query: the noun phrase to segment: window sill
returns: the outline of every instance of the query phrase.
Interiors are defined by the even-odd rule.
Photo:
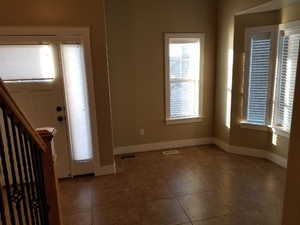
[[[282,127],[265,125],[253,124],[245,122],[240,122],[241,129],[242,128],[243,128],[262,131],[268,132],[272,132],[274,134],[288,138],[290,137],[290,132],[286,130],[285,131]]]
[[[52,82],[56,79],[54,78],[51,78],[47,79],[35,79],[19,80],[3,80],[3,83],[8,84],[16,84],[31,83],[41,83]]]
[[[274,126],[273,128],[272,126],[272,131],[274,134],[288,138],[290,137],[290,132],[286,130],[285,131],[282,127],[278,127]]]
[[[240,122],[241,129],[242,128],[243,128],[262,131],[268,132],[271,131],[271,128],[267,125],[253,124],[245,122]]]
[[[190,118],[174,119],[167,119],[166,121],[166,125],[184,124],[190,123],[194,123],[203,122],[205,118],[206,117],[193,117],[195,118]]]

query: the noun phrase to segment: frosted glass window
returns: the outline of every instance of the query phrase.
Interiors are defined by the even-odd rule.
[[[53,80],[55,77],[55,66],[53,50],[51,46],[47,44],[41,45],[0,45],[0,76],[2,80],[11,81],[39,80]]]
[[[63,66],[64,76],[65,82],[66,96],[68,107],[68,121],[70,129],[70,134],[72,155],[74,161],[84,161],[91,160],[93,156],[91,136],[91,131],[89,111],[87,88],[85,73],[85,65],[82,46],[79,44],[62,44]]]
[[[200,116],[199,92],[199,88],[201,59],[201,40],[200,38],[178,37],[172,37],[167,40],[168,50],[168,60],[167,65],[169,74],[167,74],[168,78],[169,99],[166,101],[170,103],[169,104],[168,113],[170,117],[166,119],[176,119],[195,118]]]

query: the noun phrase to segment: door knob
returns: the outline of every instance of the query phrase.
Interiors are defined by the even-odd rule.
[[[64,109],[60,106],[57,106],[56,109],[57,112],[60,112]]]
[[[64,119],[64,117],[62,116],[58,116],[57,119],[57,121],[62,122]]]

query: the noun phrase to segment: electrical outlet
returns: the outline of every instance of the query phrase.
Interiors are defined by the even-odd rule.
[[[145,133],[145,130],[144,129],[140,129],[139,132],[142,137]]]

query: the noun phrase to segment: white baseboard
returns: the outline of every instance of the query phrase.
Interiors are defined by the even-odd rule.
[[[220,140],[215,138],[214,141],[215,144],[220,148],[229,153],[237,154],[240,155],[251,156],[253,157],[266,159],[284,168],[287,168],[287,159],[279,155],[272,152],[260,149],[249,148],[238,146],[232,146]]]
[[[268,153],[266,150],[260,149],[249,148],[245,147],[237,146],[232,146],[230,145],[228,150],[227,151],[227,152],[240,155],[249,156],[259,158],[265,158]]]
[[[210,137],[206,138],[192,139],[170,141],[166,142],[161,142],[136,145],[118,147],[114,148],[114,154],[116,155],[128,153],[146,152],[149,151],[169,149],[187,147],[197,146],[210,144],[214,144],[223,150],[229,153],[266,159],[282,167],[287,168],[287,159],[279,155],[272,152],[260,149],[249,148],[245,147],[237,146],[233,146],[223,141],[216,138],[211,138]],[[99,171],[99,175],[104,175],[114,173],[111,171],[115,171],[114,166],[110,164],[110,166],[101,167]]]
[[[99,167],[96,171],[95,174],[96,176],[100,176],[114,174],[116,173],[116,167],[115,163],[113,164]]]
[[[271,152],[266,156],[266,160],[267,159],[272,162],[284,168],[287,168],[288,160],[285,158],[277,154]]]
[[[213,138],[207,138],[189,139],[183,140],[179,140],[163,142],[150,143],[146,144],[136,145],[118,147],[114,148],[114,154],[116,155],[128,153],[146,152],[149,151],[160,150],[185,147],[197,146],[202,145],[213,144]]]
[[[218,139],[214,138],[213,143],[220,148],[225,151],[228,152],[230,148],[230,145],[227,143]]]

